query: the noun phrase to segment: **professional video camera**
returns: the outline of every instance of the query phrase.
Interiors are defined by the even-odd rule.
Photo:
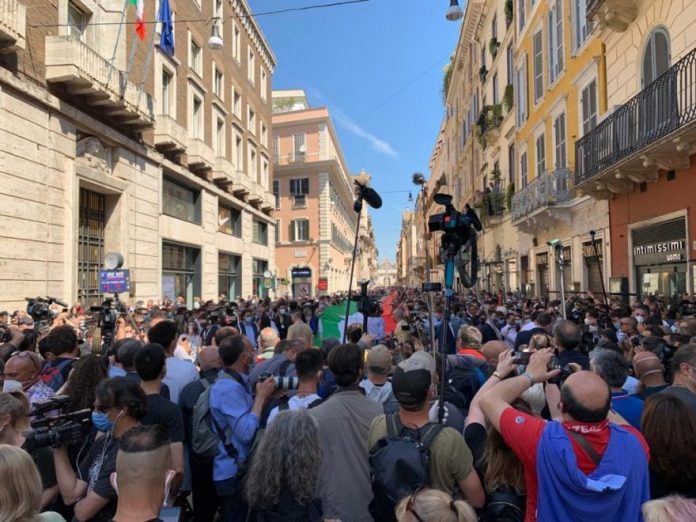
[[[101,335],[101,351],[102,355],[108,354],[113,342],[114,335],[119,315],[127,313],[117,295],[115,298],[105,298],[101,306],[94,306],[90,307],[90,311],[98,316],[98,325]]]
[[[368,296],[367,291],[367,287],[370,282],[369,280],[363,280],[358,282],[360,289],[360,294],[351,296],[351,300],[358,303],[358,311],[366,317],[371,317],[381,315],[381,304],[379,299],[374,296]]]
[[[64,308],[68,308],[68,305],[59,299],[52,297],[39,297],[41,296],[33,298],[28,297],[24,299],[27,301],[27,314],[31,316],[34,321],[38,322],[52,319],[54,316],[49,306],[55,303]]]
[[[71,412],[67,411],[71,403],[71,397],[64,395],[60,395],[35,403],[29,415],[33,418],[31,425],[32,430],[27,433],[24,447],[29,453],[40,448],[51,446],[56,447],[74,445],[80,443],[89,432],[91,427],[91,410],[87,409]],[[60,411],[60,415],[54,416],[47,415],[56,411]]]
[[[478,261],[476,251],[476,232],[483,230],[481,222],[473,209],[467,205],[463,214],[456,210],[452,203],[452,195],[437,193],[434,197],[435,203],[445,206],[445,212],[430,216],[428,223],[429,232],[442,231],[440,255],[445,264],[447,257],[452,257],[459,272],[461,282],[465,288],[472,288],[476,282],[478,267]]]

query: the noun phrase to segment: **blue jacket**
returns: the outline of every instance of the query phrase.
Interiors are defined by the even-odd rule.
[[[597,468],[589,475],[585,475],[578,467],[575,453],[566,429],[559,422],[549,422],[540,438],[537,457],[538,496],[537,507],[537,522],[585,522],[590,521],[615,522],[642,522],[641,505],[650,499],[648,463],[644,450],[636,436],[622,427],[612,424],[609,442]]]

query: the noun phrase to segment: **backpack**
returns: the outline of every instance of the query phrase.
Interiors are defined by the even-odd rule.
[[[477,369],[466,357],[448,356],[447,358],[449,365],[447,372],[446,379],[449,386],[445,386],[445,400],[457,406],[465,417],[468,413],[469,407],[471,402],[481,386],[481,383]]]
[[[429,423],[415,431],[404,427],[398,413],[385,416],[387,435],[378,441],[370,451],[369,458],[372,477],[372,489],[374,497],[370,505],[370,512],[376,521],[395,521],[394,509],[400,500],[410,495],[420,487],[430,485],[430,447],[444,426],[436,423]]]
[[[39,377],[41,381],[52,389],[57,392],[65,383],[65,380],[62,373],[65,368],[75,362],[75,359],[65,359],[57,364],[56,366],[44,366]]]
[[[224,432],[216,423],[210,411],[209,399],[212,386],[205,378],[200,381],[204,387],[204,391],[199,396],[194,405],[193,410],[191,424],[191,448],[195,455],[201,459],[212,460],[217,454],[218,443],[222,441],[228,453],[231,457],[236,458],[237,454],[236,448],[228,441],[226,436],[219,434]],[[222,373],[217,379],[234,378],[224,373]]]
[[[526,505],[526,495],[520,495],[512,488],[508,486],[500,486],[496,490],[489,494],[481,516],[480,518],[481,522],[523,522],[525,517]]]

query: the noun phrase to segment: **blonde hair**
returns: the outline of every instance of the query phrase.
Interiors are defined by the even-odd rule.
[[[6,444],[0,444],[0,491],[0,519],[4,522],[35,522],[40,509],[42,490],[42,485],[39,473],[31,457],[22,449]]]
[[[477,522],[477,517],[472,507],[463,500],[453,500],[451,496],[442,491],[434,489],[424,489],[402,499],[397,506],[395,511],[398,522],[418,522],[419,519],[430,522]]]
[[[10,420],[9,424],[15,431],[20,432],[26,431],[28,427],[28,417],[30,409],[28,400],[24,393],[20,390],[16,390],[11,392],[0,392],[0,417],[9,416]],[[2,431],[0,431],[0,444],[3,439]]]
[[[663,498],[649,501],[642,505],[642,510],[645,522],[672,522],[679,521],[696,520],[696,501],[676,495],[672,495]]]

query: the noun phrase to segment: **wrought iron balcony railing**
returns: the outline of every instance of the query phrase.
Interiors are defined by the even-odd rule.
[[[517,221],[537,210],[543,207],[551,206],[555,204],[567,201],[571,198],[570,181],[570,171],[567,169],[559,169],[549,173],[543,173],[538,176],[525,187],[513,195],[512,200],[512,220]]]
[[[631,156],[696,120],[696,49],[688,54],[634,97],[615,111],[588,133],[576,142],[576,163],[575,184],[580,185],[592,179]]]

